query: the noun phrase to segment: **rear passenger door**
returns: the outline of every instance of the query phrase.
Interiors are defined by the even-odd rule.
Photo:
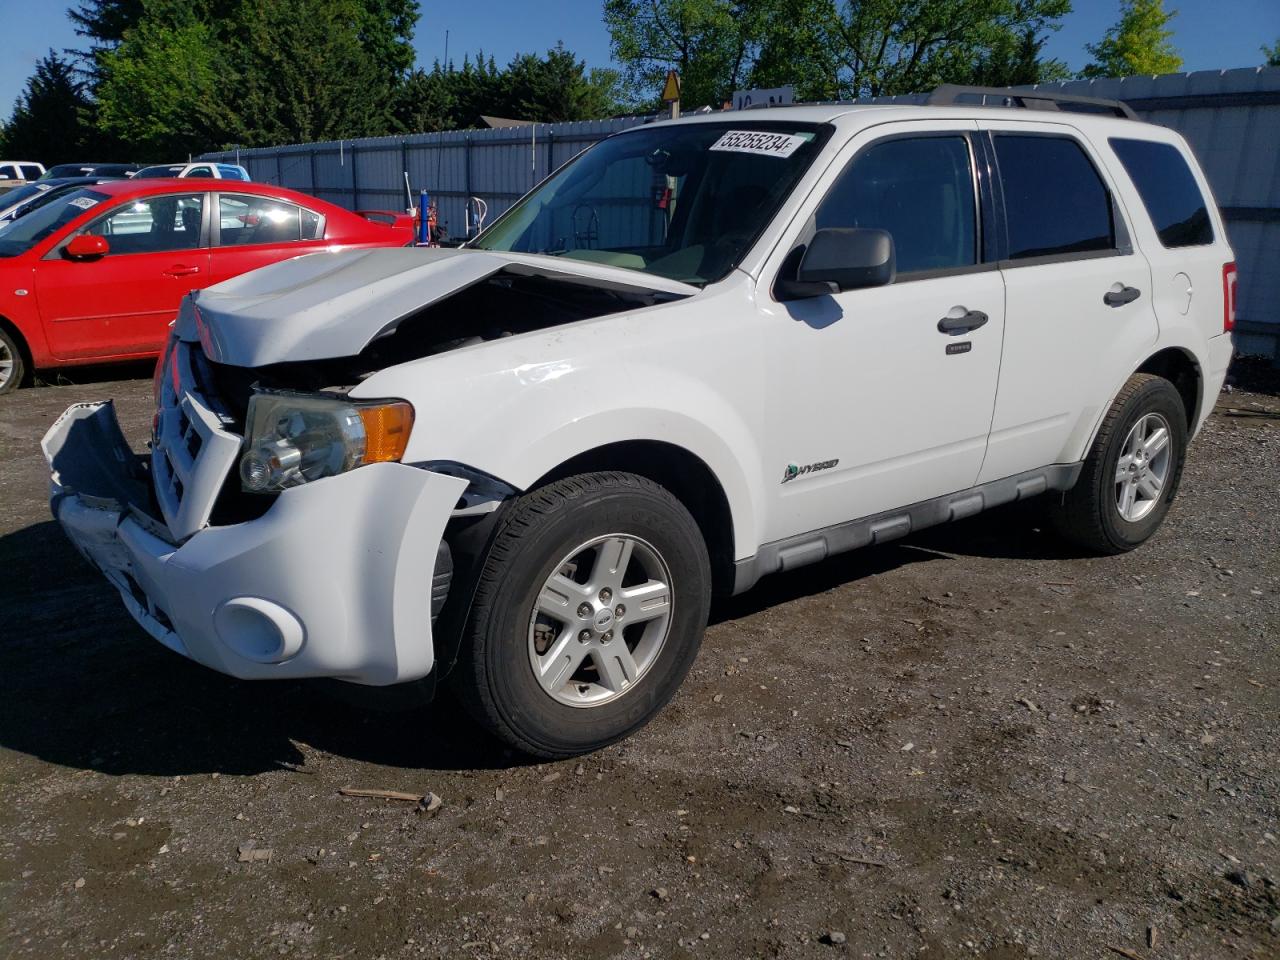
[[[214,222],[215,233],[212,254],[213,283],[218,283],[262,266],[325,248],[324,217],[296,204],[259,195],[222,192],[216,196]]]
[[[1126,217],[1113,184],[1091,146],[1071,127],[1061,124],[1011,121],[982,121],[996,168],[996,202],[1003,207],[1000,264],[1005,283],[1006,328],[992,428],[979,482],[996,480],[1051,464],[1082,460],[1094,427],[1118,387],[1158,336],[1148,262],[1132,243]]]

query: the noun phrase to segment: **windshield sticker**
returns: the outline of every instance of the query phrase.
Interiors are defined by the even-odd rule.
[[[727,132],[709,148],[713,151],[737,152],[785,158],[789,157],[798,149],[807,142],[807,138],[795,135],[750,131],[736,131],[732,130]]]
[[[35,186],[39,192],[44,192],[52,188],[50,184],[36,184]]]
[[[86,197],[80,197],[69,200],[69,205],[77,207],[83,210],[87,210],[96,205],[98,201],[92,198]]]

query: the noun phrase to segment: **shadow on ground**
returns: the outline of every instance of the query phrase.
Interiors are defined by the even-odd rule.
[[[458,716],[461,709],[446,696],[424,706],[412,689],[370,690],[323,682],[240,682],[194,664],[154,643],[126,614],[115,591],[75,552],[55,522],[47,520],[0,538],[0,567],[6,574],[1,601],[11,627],[0,635],[0,745],[56,764],[114,774],[182,775],[211,772],[247,774],[306,764],[300,744],[365,762],[409,768],[468,769],[516,766],[523,760]],[[1030,524],[1039,514],[1027,508],[1005,510],[890,545],[836,557],[824,563],[764,579],[753,592],[717,603],[711,622],[726,624],[768,608],[918,562],[963,562],[964,556],[1062,557],[1058,543]]]

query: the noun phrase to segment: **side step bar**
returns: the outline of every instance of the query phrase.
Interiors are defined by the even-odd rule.
[[[738,594],[750,589],[762,576],[820,562],[830,556],[873,544],[884,543],[932,526],[973,516],[990,508],[1055,490],[1066,490],[1074,486],[1083,464],[1055,465],[1027,472],[873,516],[836,525],[763,545],[755,556],[736,562],[733,594]]]

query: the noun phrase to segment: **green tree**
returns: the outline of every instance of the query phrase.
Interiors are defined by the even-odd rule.
[[[1279,38],[1273,46],[1262,46],[1262,52],[1266,58],[1265,65],[1275,67],[1280,66],[1280,40]]]
[[[97,90],[97,117],[103,131],[154,159],[176,160],[223,144],[245,141],[236,106],[234,79],[228,75],[226,49],[211,26],[189,17],[183,24],[167,24],[148,19],[129,29],[119,47],[102,50],[99,62],[103,74]]]
[[[243,6],[240,34],[230,42],[241,72],[237,110],[245,130],[243,143],[284,143],[378,135],[389,131],[393,81],[384,64],[377,62],[363,46],[359,25],[362,21],[361,0],[256,0]]]
[[[544,122],[562,122],[607,117],[619,110],[614,97],[619,81],[616,71],[603,70],[587,71],[584,62],[579,60],[561,44],[543,56],[524,55],[514,58],[506,72],[504,87],[509,106],[507,116]]]
[[[10,157],[40,161],[47,165],[79,159],[88,131],[86,121],[90,106],[82,81],[78,79],[72,64],[51,50],[39,61],[0,136],[0,154]]]
[[[1122,0],[1120,18],[1097,44],[1087,44],[1086,49],[1093,59],[1082,71],[1081,76],[1090,78],[1164,74],[1180,71],[1183,61],[1171,41],[1174,32],[1168,27],[1177,11],[1165,11],[1162,0]]]
[[[973,83],[985,77],[994,80],[1031,74],[1041,81],[1061,73],[1061,67],[1039,57],[1044,33],[1070,11],[1070,0],[604,0],[605,21],[611,32],[613,53],[636,88],[657,90],[667,69],[681,71],[685,106],[718,105],[736,89],[793,84],[800,99],[826,99],[920,92],[944,82]]]
[[[977,85],[992,86],[1012,86],[1054,82],[1069,79],[1073,75],[1065,63],[1056,59],[1045,59],[1041,55],[1046,38],[1038,35],[1033,29],[1027,28],[1020,35],[1010,34],[993,44],[991,49],[977,66],[973,80]]]

